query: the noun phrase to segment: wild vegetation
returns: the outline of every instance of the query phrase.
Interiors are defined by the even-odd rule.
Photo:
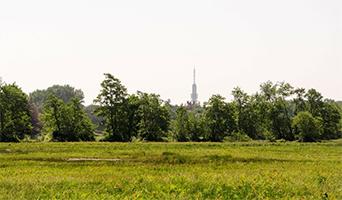
[[[158,94],[150,94],[139,91],[135,94],[129,95],[126,88],[119,79],[110,74],[106,73],[105,78],[101,85],[102,89],[92,105],[86,107],[81,103],[84,96],[83,92],[68,85],[63,86],[55,85],[45,90],[37,90],[27,95],[22,92],[18,85],[3,84],[0,89],[1,117],[0,136],[1,142],[19,141],[30,136],[42,141],[90,141],[95,139],[93,123],[97,126],[98,138],[103,141],[121,142],[140,141],[211,141],[213,142],[261,140],[275,141],[280,140],[310,142],[342,138],[342,108],[341,103],[330,99],[323,99],[322,95],[314,89],[294,88],[288,83],[278,82],[274,84],[270,81],[261,84],[259,92],[249,95],[237,86],[232,92],[235,100],[228,102],[219,94],[214,95],[202,105],[189,103],[185,105],[172,105],[170,101],[163,101]]]
[[[61,143],[0,143],[0,193],[1,199],[170,199],[342,199],[342,177],[341,168],[342,140],[338,140],[325,143],[272,142],[208,143],[112,143],[107,142]]]
[[[163,101],[159,95],[140,92],[129,95],[119,79],[110,74],[105,74],[105,78],[101,85],[102,89],[92,105],[83,106],[83,92],[70,86],[53,86],[45,90],[38,90],[27,95],[15,84],[3,84],[0,88],[0,196],[4,199],[104,199],[225,199],[342,199],[341,170],[342,139],[341,103],[325,98],[314,89],[293,88],[290,84],[283,82],[273,83],[269,81],[260,85],[260,91],[250,96],[237,86],[232,92],[234,101],[228,102],[220,95],[214,95],[203,104],[172,105],[170,101]],[[72,143],[70,141],[94,141]]]

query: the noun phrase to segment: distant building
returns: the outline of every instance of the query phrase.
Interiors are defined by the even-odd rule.
[[[195,82],[195,69],[194,67],[193,74],[193,78],[192,91],[191,98],[191,102],[193,105],[197,104],[197,100],[198,96],[197,91],[197,86]]]

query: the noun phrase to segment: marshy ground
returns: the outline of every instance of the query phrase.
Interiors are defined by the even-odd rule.
[[[149,199],[153,198],[162,199],[230,199],[282,198],[287,199],[342,199],[342,140],[323,143],[301,143],[291,142],[279,143],[257,142],[231,143],[102,143],[98,142],[90,143],[0,143],[0,199]]]

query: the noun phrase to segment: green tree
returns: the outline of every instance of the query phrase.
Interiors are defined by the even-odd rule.
[[[335,101],[334,103],[341,112],[342,110],[342,101]]]
[[[292,126],[299,130],[296,133],[296,137],[299,141],[306,142],[311,142],[316,141],[319,137],[321,128],[320,121],[319,119],[314,118],[310,112],[306,111],[301,111],[293,118]]]
[[[76,89],[73,87],[69,85],[54,85],[50,87],[49,87],[45,90],[46,89],[40,90],[36,90],[31,93],[29,93],[29,97],[28,97],[31,104],[35,106],[41,114],[46,103],[48,95],[51,94],[55,95],[58,99],[60,99],[65,103],[66,103],[72,98],[77,98],[81,100],[81,102],[84,98],[84,94],[82,90],[80,89]]]
[[[8,84],[0,85],[0,142],[17,142],[23,139],[27,135],[31,134],[32,127],[31,126],[31,120],[32,114],[28,106],[27,96],[17,85],[13,83],[14,84]]]
[[[138,138],[138,131],[139,127],[138,125],[141,119],[141,118],[138,113],[138,110],[140,106],[141,102],[138,96],[134,94],[133,94],[129,96],[127,100],[128,105],[127,106],[127,110],[128,128],[128,136],[126,136],[130,138],[134,137]]]
[[[246,133],[246,126],[245,124],[247,123],[245,117],[246,108],[249,101],[249,96],[243,91],[242,91],[240,87],[236,87],[232,92],[233,97],[234,95],[234,100],[236,104],[237,112],[237,128],[239,132],[243,132]]]
[[[205,103],[205,107],[204,118],[206,126],[206,133],[207,133],[206,137],[209,141],[218,142],[223,141],[224,137],[228,135],[236,130],[235,115],[235,106],[231,104],[224,102],[225,98],[219,95],[213,95],[209,100],[209,101]]]
[[[127,135],[129,132],[129,123],[127,117],[128,102],[126,98],[128,96],[126,88],[122,85],[120,80],[116,78],[112,75],[108,73],[105,73],[105,80],[101,84],[102,89],[100,93],[94,101],[94,103],[100,106],[93,111],[95,112],[97,117],[103,117],[104,121],[100,124],[105,124],[104,136],[105,134],[105,140],[112,141],[129,141],[132,139]]]
[[[47,94],[46,90],[35,90],[34,92],[30,93],[29,94],[28,98],[30,103],[34,106],[39,113],[42,113],[44,109],[44,105],[45,106],[48,94]]]
[[[205,131],[204,133],[205,127],[205,122],[203,113],[200,113],[196,112],[196,109],[194,109],[190,112],[189,121],[190,139],[192,141],[196,141],[198,142],[203,140],[205,135]]]
[[[65,105],[62,100],[57,98],[54,94],[50,94],[47,100],[42,117],[43,123],[44,125],[43,132],[46,135],[52,135],[52,141],[59,141],[63,142],[68,141],[91,141],[95,140],[94,132],[95,132],[94,126],[91,122],[82,108],[80,99],[76,98],[71,98]]]
[[[170,116],[171,120],[176,120],[176,110],[178,107],[178,105],[173,105],[172,106],[171,101],[172,100],[168,99],[164,102],[165,104],[168,108],[170,113]]]
[[[177,141],[185,142],[190,140],[191,139],[190,124],[189,117],[189,113],[186,107],[183,104],[176,109],[176,135]]]
[[[44,109],[42,117],[41,116],[43,123],[43,132],[46,136],[47,135],[52,132],[52,138],[57,141],[66,141],[67,135],[67,133],[63,132],[62,129],[61,125],[62,117],[63,116],[61,111],[63,103],[63,101],[59,99],[55,96],[55,95],[52,94],[48,95],[46,106],[45,104]]]
[[[341,112],[337,107],[335,104],[327,103],[324,102],[322,108],[319,110],[321,110],[320,115],[322,119],[322,139],[334,139],[340,137],[341,120],[342,116],[341,117]]]
[[[320,113],[321,109],[323,106],[323,96],[319,92],[314,89],[310,89],[305,95],[305,96],[307,99],[307,110],[311,113],[313,117],[320,117]]]
[[[84,107],[82,105],[83,101],[82,101],[78,98],[71,98],[65,105],[66,109],[66,113],[64,113],[64,117],[65,115],[67,120],[65,123],[68,125],[66,128],[68,132],[69,137],[69,141],[93,141],[95,140],[95,136],[94,134],[95,130],[94,125],[87,116],[82,107]]]
[[[137,93],[139,97],[140,103],[137,113],[140,119],[138,126],[139,130],[138,131],[139,136],[142,140],[151,141],[162,141],[163,137],[167,136],[169,130],[170,122],[170,113],[167,105],[162,105],[163,101],[160,99],[159,95],[153,94],[149,94],[138,91]]]
[[[237,131],[242,134],[247,134],[250,138],[257,139],[261,139],[264,126],[264,119],[263,100],[261,95],[257,94],[250,96],[238,87],[232,91],[234,98],[234,102],[236,106],[237,114]]]
[[[94,104],[90,104],[90,105],[83,107],[83,109],[86,113],[88,117],[95,126],[97,131],[102,133],[103,132],[105,127],[104,125],[100,125],[101,123],[104,119],[103,117],[96,117],[96,113],[95,115],[94,110],[98,108],[99,106]]]
[[[293,100],[294,106],[294,115],[297,115],[299,112],[307,110],[306,109],[306,101],[304,97],[305,97],[305,89],[303,88],[296,88],[298,89],[294,90],[294,94],[296,94],[296,96]]]
[[[291,140],[294,139],[293,136],[291,124],[292,124],[290,114],[288,109],[289,107],[289,102],[285,99],[289,97],[293,94],[293,88],[290,84],[283,82],[279,82],[274,84],[270,81],[267,82],[260,85],[261,94],[267,106],[264,108],[267,108],[267,120],[266,127],[267,131],[271,133],[275,138]]]

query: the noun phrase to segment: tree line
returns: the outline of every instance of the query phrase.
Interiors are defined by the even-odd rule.
[[[68,85],[63,86],[55,85],[45,90],[37,90],[27,95],[15,84],[5,84],[0,86],[0,142],[17,142],[29,137],[50,141],[94,141],[97,137],[104,141],[128,142],[133,141],[211,141],[215,142],[230,141],[265,140],[273,141],[280,140],[310,142],[322,140],[342,138],[342,103],[329,99],[323,99],[322,95],[314,89],[294,88],[288,83],[282,82],[273,83],[268,81],[260,85],[260,90],[250,96],[239,87],[234,88],[232,92],[234,99],[230,102],[220,95],[213,95],[203,106],[190,104],[172,105],[170,101],[163,101],[158,94],[150,94],[139,91],[135,94],[129,95],[121,81],[107,72],[101,86],[101,90],[91,106],[83,106],[84,93]]]

